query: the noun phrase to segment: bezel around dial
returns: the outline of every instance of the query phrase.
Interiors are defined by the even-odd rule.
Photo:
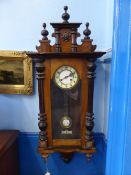
[[[55,72],[54,77],[54,81],[57,86],[62,89],[70,89],[74,88],[77,84],[79,80],[79,77],[77,72],[76,69],[71,66],[66,65],[59,67]]]
[[[67,129],[71,127],[72,125],[72,119],[71,118],[67,116],[63,116],[60,121],[60,124],[63,129]],[[68,121],[68,125],[67,123]]]

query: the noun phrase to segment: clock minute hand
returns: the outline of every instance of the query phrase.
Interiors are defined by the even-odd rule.
[[[59,81],[62,81],[67,78],[73,75],[74,73],[71,72],[68,76],[66,76]]]
[[[66,76],[63,78],[59,80],[62,81],[67,78],[69,77],[69,75],[67,76]]]

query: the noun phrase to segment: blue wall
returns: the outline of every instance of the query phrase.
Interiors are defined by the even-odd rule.
[[[113,0],[91,0],[93,1],[86,0],[80,1],[82,0],[73,1],[67,0],[33,0],[29,1],[25,0],[5,0],[0,2],[0,19],[1,23],[0,32],[0,50],[4,49],[7,50],[35,50],[35,45],[39,44],[38,40],[41,39],[42,22],[47,22],[47,27],[51,35],[52,30],[49,24],[52,21],[61,21],[61,15],[63,12],[63,6],[68,4],[69,8],[69,12],[71,17],[70,20],[71,21],[81,22],[86,23],[88,20],[90,24],[90,28],[92,32],[91,37],[94,41],[94,44],[97,44],[97,49],[105,50],[111,48],[112,30],[113,3]],[[38,130],[37,122],[38,104],[38,97],[36,85],[36,81],[34,84],[34,96],[12,95],[0,95],[0,109],[1,113],[0,118],[0,128],[18,129],[23,132],[37,132]],[[106,95],[105,82],[105,73],[106,67],[102,64],[97,64],[97,77],[95,80],[94,108],[94,110],[96,123],[95,128],[95,132],[106,132],[105,126],[107,115],[105,116],[104,112],[105,108],[105,101],[109,99],[104,99]],[[83,24],[80,29],[80,34],[85,29],[85,25]],[[78,14],[78,10],[81,12]]]
[[[63,6],[68,5],[71,18],[70,21],[77,22],[90,23],[90,28],[92,32],[91,37],[94,40],[93,43],[98,45],[97,50],[105,50],[112,47],[112,27],[113,5],[113,0],[82,0],[58,0],[19,0],[4,0],[0,2],[0,19],[1,23],[0,32],[0,50],[35,50],[35,45],[39,44],[38,40],[41,39],[42,22],[46,22],[51,37],[52,30],[49,24],[50,22],[61,21],[61,15],[63,12]],[[37,120],[38,106],[38,100],[37,85],[35,80],[34,87],[34,93],[32,96],[0,94],[0,109],[1,113],[0,118],[0,129],[17,129],[22,132],[19,137],[20,153],[20,163],[21,175],[42,175],[45,169],[45,165],[36,151],[38,140],[38,136],[32,132],[38,132]],[[97,153],[93,157],[91,161],[88,162],[83,155],[76,153],[71,163],[67,165],[62,162],[58,154],[55,154],[49,158],[49,168],[53,175],[78,174],[85,175],[89,173],[92,175],[104,175],[105,153],[104,135],[99,134],[95,135]],[[95,132],[104,133],[106,134],[107,130],[107,113],[108,109],[106,105],[108,105],[109,83],[109,67],[101,62],[97,62],[97,77],[95,80],[94,105],[95,121]],[[84,23],[79,30],[80,34],[85,28]],[[78,41],[80,44],[80,39]]]
[[[71,174],[80,175],[85,175],[89,174],[94,175],[104,175],[105,170],[106,150],[106,146],[104,140],[104,135],[102,134],[95,134],[94,136],[96,144],[97,151],[93,156],[90,161],[87,160],[84,154],[76,153],[74,155],[72,160],[69,164],[65,164],[60,158],[60,154],[56,153],[53,154],[49,156],[48,161],[48,168],[51,173],[51,175],[73,175]],[[45,172],[46,168],[43,159],[38,155],[37,151],[38,139],[38,135],[35,133],[25,133],[21,133],[19,139],[20,151],[20,169],[21,175],[43,175]]]

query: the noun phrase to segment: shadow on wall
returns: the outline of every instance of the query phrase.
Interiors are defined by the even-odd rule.
[[[84,154],[80,153],[75,153],[71,162],[67,164],[64,163],[60,157],[60,153],[55,153],[49,156],[48,161],[48,168],[51,174],[52,175],[73,175],[71,174],[80,175],[85,175],[89,174],[94,175],[104,175],[105,170],[106,150],[106,145],[104,141],[104,135],[102,134],[96,134],[94,135],[97,151],[93,156],[90,161],[87,160]],[[38,139],[38,134],[27,134],[21,133],[19,138],[19,142],[20,162],[20,169],[21,175],[42,175],[46,172],[46,168],[43,160],[37,151]]]

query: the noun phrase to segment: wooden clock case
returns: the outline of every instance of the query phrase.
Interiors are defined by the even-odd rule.
[[[28,53],[33,59],[35,63],[36,71],[36,75],[38,80],[39,102],[39,111],[38,118],[39,122],[38,125],[40,130],[39,135],[39,143],[38,150],[41,155],[46,159],[50,153],[56,152],[60,152],[65,162],[68,162],[71,158],[73,152],[80,152],[85,153],[88,159],[89,159],[96,150],[93,137],[93,132],[92,132],[94,125],[93,102],[93,98],[94,82],[96,65],[95,63],[96,59],[102,56],[106,52],[95,52],[96,46],[92,44],[92,40],[89,36],[91,32],[88,27],[89,27],[89,23],[86,23],[86,28],[83,33],[85,35],[81,45],[77,45],[77,37],[79,37],[78,29],[81,23],[69,23],[68,20],[70,16],[67,12],[68,8],[66,5],[64,8],[65,11],[62,16],[64,22],[60,23],[50,23],[54,29],[54,33],[52,35],[55,39],[55,44],[50,46],[50,41],[47,36],[48,36],[48,32],[46,29],[46,23],[43,24],[43,29],[41,33],[43,37],[40,41],[40,46],[36,46],[37,52],[32,53]],[[79,77],[81,81],[81,105],[80,124],[80,128],[78,132],[80,136],[77,139],[73,138],[74,139],[63,138],[59,139],[53,138],[52,116],[52,112],[51,89],[51,81],[56,70],[63,65],[67,65],[73,67],[78,71]]]

